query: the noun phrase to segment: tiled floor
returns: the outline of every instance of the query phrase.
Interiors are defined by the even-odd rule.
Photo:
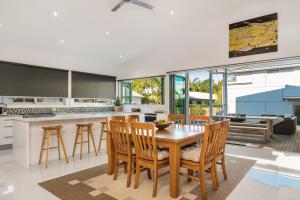
[[[257,160],[257,162],[254,166],[229,196],[227,199],[230,200],[250,199],[261,200],[287,200],[299,199],[300,193],[300,154],[277,152],[270,149],[262,149],[227,145],[227,155],[249,158]],[[47,191],[40,187],[37,183],[54,178],[99,165],[106,162],[106,155],[104,151],[97,158],[92,154],[84,156],[84,159],[80,161],[78,157],[74,158],[69,158],[71,162],[67,165],[64,161],[51,161],[47,170],[42,166],[33,166],[30,170],[26,170],[14,163],[12,159],[12,151],[0,151],[0,200],[56,200],[57,198]]]

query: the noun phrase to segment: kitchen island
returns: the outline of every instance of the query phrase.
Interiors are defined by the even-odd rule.
[[[30,118],[16,118],[13,122],[13,153],[14,161],[26,168],[29,169],[31,165],[37,164],[39,160],[40,149],[41,145],[43,132],[42,127],[59,125],[63,126],[63,137],[68,157],[72,155],[72,153],[76,131],[76,123],[92,123],[95,125],[93,126],[95,141],[96,145],[98,145],[100,134],[101,122],[107,117],[115,115],[128,115],[131,113],[106,112],[108,113],[97,113],[79,114],[57,115],[52,117]],[[49,152],[49,160],[57,160],[58,156],[57,149]],[[52,145],[56,146],[57,143],[56,138],[53,137]],[[83,146],[83,152],[87,152],[87,144]],[[101,156],[105,156],[102,153]],[[78,155],[79,151],[76,152]]]

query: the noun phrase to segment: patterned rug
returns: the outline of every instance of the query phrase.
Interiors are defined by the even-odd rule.
[[[147,173],[143,171],[141,179],[139,189],[133,189],[133,184],[134,176],[132,179],[132,183],[130,188],[126,187],[127,176],[120,167],[120,172],[117,180],[113,181],[113,177],[106,174],[106,165],[102,165],[97,167],[92,168],[57,178],[40,183],[39,185],[59,198],[65,200],[142,200],[152,199],[152,181],[147,179]],[[223,178],[222,173],[220,168],[218,168],[218,174],[220,185],[217,191],[212,188],[212,187],[209,175],[206,182],[208,195],[208,200],[224,200],[231,193],[241,180],[255,163],[255,161],[251,160],[234,157],[226,157],[226,164],[229,178],[226,182]],[[179,200],[193,200],[200,199],[199,181],[194,181],[187,183],[186,178],[181,177],[180,191],[181,189]],[[156,199],[164,200],[173,199],[169,197],[169,175],[164,176],[159,178],[158,185],[158,193]]]

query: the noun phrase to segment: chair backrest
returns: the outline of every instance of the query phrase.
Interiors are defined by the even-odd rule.
[[[132,154],[130,137],[129,134],[129,127],[128,122],[118,121],[114,120],[110,120],[109,124],[110,124],[111,133],[112,137],[116,152],[118,153],[130,155]]]
[[[203,125],[210,124],[210,117],[208,116],[200,115],[198,116],[192,115],[189,116],[190,121],[190,125],[205,126]]]
[[[152,160],[156,161],[157,159],[157,152],[155,126],[153,123],[149,123],[131,122],[131,134],[132,134],[137,158],[139,158],[147,160]]]
[[[223,155],[224,155],[225,151],[225,148],[228,136],[230,123],[229,120],[223,120],[219,123],[221,123],[221,133],[218,139],[218,147],[216,151],[216,155],[217,157]]]
[[[126,117],[124,116],[113,116],[106,118],[107,131],[108,130],[110,130],[110,123],[109,123],[111,120],[116,121],[121,121],[125,122],[126,121]]]
[[[128,121],[131,122],[139,122],[140,120],[139,119],[139,115],[129,115],[128,117]]]
[[[179,124],[184,125],[185,123],[185,115],[181,114],[169,114],[168,116],[169,120],[175,122],[175,124]]]
[[[201,147],[200,160],[200,166],[204,167],[206,165],[214,161],[215,155],[216,157],[216,152],[218,145],[218,139],[221,133],[221,126],[220,122],[215,122],[217,123],[207,124],[205,126],[205,130],[203,140]]]

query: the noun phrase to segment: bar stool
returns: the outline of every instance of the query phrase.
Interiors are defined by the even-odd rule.
[[[46,151],[46,168],[48,167],[49,149],[51,149],[58,148],[58,152],[59,160],[61,159],[60,150],[60,145],[62,146],[66,162],[68,163],[67,153],[66,152],[64,143],[62,135],[62,126],[51,126],[47,127],[42,127],[43,131],[43,135],[41,147],[40,152],[39,160],[39,164],[41,164],[42,159],[43,151]],[[57,138],[57,146],[53,147],[50,147],[51,143],[51,136],[56,136]],[[47,143],[46,148],[44,148],[46,141],[47,139]]]
[[[77,128],[76,136],[74,144],[73,152],[72,156],[74,157],[77,144],[80,144],[80,161],[82,158],[82,147],[83,143],[88,143],[88,153],[90,153],[90,138],[91,138],[93,145],[96,157],[97,155],[97,153],[95,143],[94,136],[92,128],[93,124],[91,123],[87,123],[89,124],[76,124]],[[87,141],[83,141],[83,137],[85,132],[87,133]],[[80,136],[80,140],[78,143],[79,138]]]

